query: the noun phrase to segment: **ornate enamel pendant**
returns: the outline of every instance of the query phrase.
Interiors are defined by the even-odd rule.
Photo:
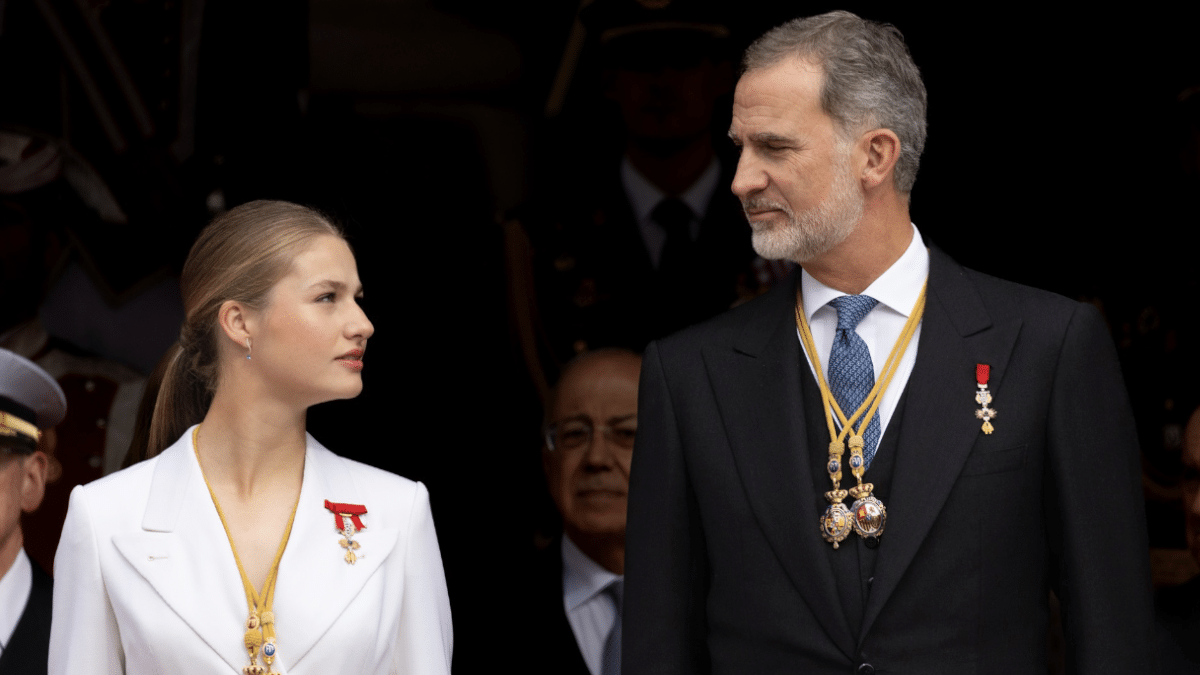
[[[885,529],[887,513],[884,504],[872,495],[873,485],[869,483],[864,483],[850,490],[851,495],[857,499],[850,508],[853,515],[853,526],[856,533],[863,538],[880,537]]]
[[[275,637],[271,637],[266,640],[262,647],[262,659],[265,666],[270,669],[275,657],[277,650],[275,642]]]
[[[835,490],[824,494],[830,503],[820,519],[821,532],[824,540],[833,544],[834,549],[839,548],[840,543],[848,537],[853,527],[853,517],[843,502],[848,492],[844,490]]]
[[[366,514],[367,510],[364,505],[335,503],[325,500],[325,508],[333,512],[335,517],[335,528],[342,536],[338,544],[345,550],[344,559],[347,564],[353,565],[360,555],[355,552],[360,548],[359,542],[353,540],[354,535],[359,531],[365,528],[359,516]]]
[[[976,364],[976,375],[978,390],[975,396],[975,401],[982,407],[974,413],[977,418],[983,421],[982,430],[985,434],[991,434],[994,430],[991,420],[997,417],[997,411],[989,406],[993,398],[988,388],[988,383],[990,376],[990,366],[986,364]]]

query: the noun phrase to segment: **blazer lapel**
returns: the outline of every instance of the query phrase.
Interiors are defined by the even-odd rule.
[[[292,668],[302,660],[351,603],[394,548],[400,532],[397,527],[387,527],[384,504],[371,503],[355,482],[347,462],[321,446],[309,435],[306,462],[299,505],[287,547],[281,560],[275,601],[281,660]],[[325,501],[365,505],[368,511],[361,519],[365,527],[353,537],[361,546],[356,563],[350,564],[344,561],[345,550],[339,545],[340,535],[335,527],[334,514],[323,506]]]
[[[712,346],[705,349],[702,356],[717,395],[717,402],[747,499],[772,548],[789,575],[791,582],[814,612],[830,618],[822,624],[832,642],[850,658],[854,648],[854,636],[836,591],[836,584],[819,530],[818,496],[814,492],[808,453],[815,451],[808,446],[800,376],[804,363],[793,319],[796,273],[779,285],[763,303],[732,346]]]
[[[974,417],[975,365],[982,362],[992,366],[991,392],[998,391],[1021,326],[1019,321],[995,326],[973,285],[966,278],[962,269],[940,250],[931,249],[930,276],[916,360],[906,388],[907,400],[891,488],[886,546],[880,549],[872,588],[865,611],[860,639],[865,636],[903,576],[944,505],[980,432],[981,423]]]
[[[236,671],[248,663],[240,638],[248,614],[241,581],[229,542],[204,483],[192,446],[190,432],[162,453],[155,468],[141,531],[113,536],[113,543],[121,554],[154,589],[166,604]]]

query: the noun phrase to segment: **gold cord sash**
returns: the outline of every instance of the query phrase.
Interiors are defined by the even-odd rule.
[[[264,584],[262,594],[258,593],[245,571],[239,556],[228,524],[216,495],[201,466],[201,472],[225,531],[242,581],[249,611],[244,638],[244,644],[251,663],[243,668],[243,675],[263,675],[270,672],[277,653],[274,615],[272,609],[279,564],[289,539],[299,502],[299,494]],[[199,463],[198,427],[193,430],[192,440],[194,449]],[[264,667],[257,665],[256,660],[261,647]]]
[[[795,316],[803,347],[809,356],[818,381],[830,439],[827,468],[834,488],[824,495],[830,503],[820,520],[822,537],[837,549],[852,529],[864,538],[881,536],[886,522],[886,507],[871,494],[874,484],[861,482],[865,467],[862,435],[879,408],[884,394],[891,382],[923,316],[927,283],[922,288],[912,311],[886,360],[880,377],[856,411],[847,419],[826,383],[814,340],[806,320],[801,293],[797,291]],[[848,491],[839,489],[842,476],[841,460],[844,454],[847,435],[851,454],[851,471],[858,483]],[[848,494],[856,499],[850,510],[842,502]],[[842,427],[840,433],[836,429],[833,416],[836,415]],[[856,432],[852,424],[861,420]]]

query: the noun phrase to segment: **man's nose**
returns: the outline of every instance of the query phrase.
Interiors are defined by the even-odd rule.
[[[595,428],[585,449],[584,461],[590,466],[600,467],[611,466],[615,460],[615,447],[605,428]]]
[[[744,149],[739,158],[735,175],[731,185],[732,192],[740,199],[744,201],[751,195],[765,188],[768,182],[767,175],[750,150]]]

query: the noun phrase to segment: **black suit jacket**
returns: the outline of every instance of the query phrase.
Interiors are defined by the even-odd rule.
[[[29,599],[10,640],[0,659],[0,675],[46,675],[47,667],[52,607],[53,581],[35,562],[32,566],[32,585]]]
[[[1181,585],[1161,588],[1156,593],[1156,620],[1162,663],[1162,674],[1183,675],[1200,673],[1200,575]]]
[[[561,548],[559,539],[555,539],[546,549],[538,552],[530,569],[531,575],[526,598],[530,605],[524,615],[530,632],[528,642],[530,657],[527,665],[523,664],[521,670],[538,675],[590,675],[565,613],[563,590]]]
[[[627,538],[624,673],[653,673],[1045,673],[1048,597],[1052,587],[1062,601],[1069,673],[1147,673],[1152,631],[1146,536],[1135,431],[1110,338],[1095,308],[963,269],[934,249],[916,361],[906,388],[887,501],[888,519],[858,625],[846,613],[817,520],[827,503],[815,487],[811,452],[825,456],[825,446],[810,448],[801,378],[806,368],[794,321],[795,283],[647,348],[639,394],[639,433],[632,469]],[[985,436],[975,415],[975,364],[990,364],[996,432]]]

